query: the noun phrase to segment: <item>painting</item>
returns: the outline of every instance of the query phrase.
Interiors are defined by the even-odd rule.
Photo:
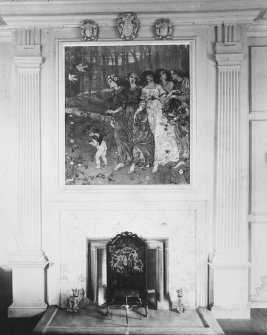
[[[190,71],[190,45],[173,41],[159,41],[143,43],[136,42],[121,42],[74,44],[65,45],[63,50],[65,83],[64,87],[65,129],[65,185],[171,185],[190,184],[190,99],[191,94]]]

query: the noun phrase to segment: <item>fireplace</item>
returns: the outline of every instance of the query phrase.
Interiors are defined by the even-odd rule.
[[[168,238],[162,238],[152,239],[145,239],[148,247],[147,252],[147,286],[148,290],[155,290],[158,303],[157,302],[158,309],[165,309],[169,307],[168,300],[168,255]],[[89,299],[94,303],[100,305],[106,302],[105,291],[107,283],[106,244],[110,241],[107,239],[88,239],[88,249],[87,294]]]
[[[177,301],[177,290],[182,288],[184,293],[184,299],[188,301],[190,308],[207,305],[207,256],[205,238],[205,206],[194,204],[194,208],[183,204],[178,207],[176,203],[155,208],[154,204],[138,205],[127,204],[119,211],[115,211],[112,205],[102,208],[91,205],[90,209],[62,210],[60,214],[59,244],[60,250],[60,299],[62,308],[66,305],[67,297],[72,293],[71,288],[83,289],[86,295],[93,303],[101,305],[105,302],[106,268],[106,244],[111,238],[124,231],[130,231],[145,239],[148,244],[148,288],[157,290],[158,309],[165,309],[170,301]]]

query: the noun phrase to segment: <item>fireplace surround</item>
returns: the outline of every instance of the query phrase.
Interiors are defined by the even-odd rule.
[[[148,244],[148,288],[157,290],[158,309],[169,309],[169,302],[177,301],[177,289],[183,288],[185,299],[188,303],[190,308],[207,305],[207,250],[205,230],[205,203],[196,203],[194,207],[180,206],[168,206],[167,210],[158,206],[157,210],[152,204],[142,208],[126,204],[119,214],[108,208],[104,210],[99,208],[72,210],[63,209],[60,214],[60,295],[61,307],[65,306],[67,297],[71,294],[71,288],[83,288],[91,302],[100,305],[105,302],[106,271],[106,243],[114,236],[122,231],[132,231],[146,240]]]

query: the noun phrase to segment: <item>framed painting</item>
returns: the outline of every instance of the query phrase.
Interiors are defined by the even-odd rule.
[[[65,162],[65,185],[147,185],[190,184],[190,172],[191,102],[191,44],[177,41],[159,41],[135,42],[113,42],[65,43],[62,50],[64,66],[61,71],[64,76],[62,104],[64,104],[65,126],[64,132]]]

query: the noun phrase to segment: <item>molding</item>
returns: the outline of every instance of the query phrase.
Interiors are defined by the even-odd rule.
[[[211,268],[214,269],[246,269],[251,268],[251,263],[249,262],[243,262],[237,263],[239,262],[227,263],[221,263],[211,262],[213,263],[208,263]]]
[[[242,53],[217,53],[216,56],[216,60],[218,64],[218,68],[219,70],[223,70],[225,68],[230,67],[231,70],[234,70],[233,67],[236,66],[236,70],[240,70],[240,64],[243,60],[244,58],[244,54]]]
[[[251,267],[250,261],[249,263],[246,252],[247,251],[237,248],[228,248],[224,249],[221,249],[217,251],[214,252],[214,254],[210,255],[208,264],[213,268],[224,268],[243,267],[247,267],[247,268]]]
[[[247,36],[250,37],[267,37],[267,19],[265,18],[266,19],[257,20],[252,24],[248,27]]]
[[[267,119],[267,110],[263,110],[261,111],[252,111],[249,115],[249,121],[253,122],[254,121],[266,121]]]
[[[39,71],[40,68],[43,62],[43,58],[42,57],[30,56],[17,56],[19,57],[14,57],[14,60],[16,65],[18,69],[28,69],[26,70],[28,73],[29,69],[34,69]]]
[[[216,45],[215,49],[217,54],[222,54],[220,53],[226,54],[224,53],[229,54],[242,53],[243,51],[243,44],[242,42],[238,42],[232,41],[234,42],[217,42]]]
[[[10,28],[6,26],[0,26],[0,43],[5,42],[12,42],[12,32]]]
[[[267,224],[267,213],[253,213],[249,215],[248,220],[249,222],[254,223],[260,223]]]
[[[55,5],[48,7],[42,3],[34,10],[29,8],[25,5],[20,7],[21,2],[16,2],[16,10],[2,10],[2,17],[6,24],[11,28],[30,27],[38,26],[39,27],[58,27],[71,28],[75,27],[80,28],[82,20],[89,19],[96,21],[100,28],[105,27],[112,27],[116,26],[115,20],[119,11],[133,11],[138,7],[138,18],[142,26],[152,26],[156,18],[161,18],[163,14],[171,20],[173,25],[205,25],[212,24],[214,25],[226,23],[252,23],[254,19],[258,16],[260,11],[258,9],[246,10],[221,11],[211,10],[202,10],[198,12],[194,9],[193,11],[189,8],[183,12],[179,6],[168,3],[167,7],[161,0],[161,6],[149,5],[145,7],[136,3],[127,8],[121,4],[117,7],[113,2],[109,12],[106,5],[87,5],[80,6],[76,2],[72,6],[65,4],[60,8],[56,9]],[[110,14],[99,14],[102,13],[107,13],[107,10]]]
[[[53,14],[60,12],[77,12],[80,8],[84,8],[84,11],[89,11],[93,13],[98,12],[106,12],[107,7],[110,7],[110,11],[116,13],[126,11],[131,11],[134,9],[139,8],[139,12],[151,12],[156,10],[161,11],[166,11],[166,4],[161,0],[140,0],[136,1],[128,0],[115,0],[110,6],[110,1],[106,0],[101,1],[94,0],[89,2],[86,0],[70,0],[64,1],[60,0],[46,1],[38,0],[40,1],[2,1],[0,6],[2,14],[14,14],[18,12],[22,14],[29,13],[33,14],[37,12],[45,12]],[[263,8],[262,0],[254,0],[253,2],[250,0],[225,0],[223,3],[216,0],[202,0],[201,2],[193,0],[188,1],[184,0],[179,0],[179,11],[222,11],[226,12],[226,7],[228,10],[240,10],[242,11],[255,9],[259,10]],[[171,11],[177,10],[177,1],[173,0],[168,2],[168,10]]]
[[[249,303],[249,307],[252,308],[265,308],[263,309],[267,308],[267,301],[250,301]]]
[[[38,315],[42,313],[46,310],[48,306],[44,303],[43,304],[39,304],[30,306],[20,306],[12,304],[8,309],[8,317],[11,318],[16,317],[14,318],[21,317],[30,317]]]
[[[48,264],[48,260],[46,258],[42,250],[28,249],[30,250],[21,250],[16,252],[18,253],[13,254],[9,263],[9,266],[13,268],[14,267],[44,267]]]
[[[27,57],[25,56],[40,57],[41,55],[41,45],[23,44],[17,44],[16,47],[17,57]]]

